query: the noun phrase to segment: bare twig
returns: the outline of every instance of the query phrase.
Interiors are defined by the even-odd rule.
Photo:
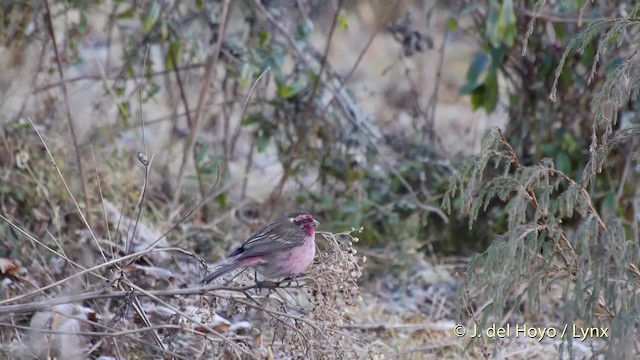
[[[145,73],[146,65],[149,49],[149,44],[147,44],[145,53],[142,65],[142,68],[140,78],[139,100],[140,116],[140,120],[142,132],[142,139],[144,155],[147,156],[147,149],[145,131],[145,122],[143,113],[142,98],[142,90],[144,83],[144,77]]]
[[[142,154],[138,153],[138,160],[144,165],[145,173],[141,194],[136,205],[137,213],[133,231],[130,238],[126,240],[125,252],[128,253],[135,237],[143,206],[147,188],[150,168],[152,162],[155,154],[151,155],[151,159],[148,158],[146,145],[145,134],[144,119],[142,113],[143,112],[142,105],[142,90],[144,82],[144,71],[149,47],[147,44],[147,51],[146,51],[142,67],[140,89],[140,110],[142,133],[142,138],[144,153]]]
[[[218,168],[216,178],[216,180],[205,196],[189,211],[178,221],[161,236],[148,246],[147,249],[151,249],[154,245],[164,238],[181,224],[188,218],[207,200],[215,194],[214,190],[215,190],[220,181],[222,173],[223,173],[228,161],[229,153],[233,141],[228,144],[222,164]],[[250,90],[246,98],[240,118],[241,120],[244,116],[249,102],[249,100],[261,78],[271,69],[267,67],[256,80]],[[236,138],[239,134],[241,123],[239,120],[235,127],[232,138]]]
[[[137,209],[137,216],[132,234],[130,238],[131,240],[126,243],[128,247],[132,244],[139,223],[147,187],[150,167],[151,163],[153,160],[153,154],[150,160],[146,159],[146,155],[138,154],[138,157],[145,167],[145,175],[143,183],[143,187],[136,207]],[[135,310],[149,328],[151,324],[138,299],[134,294],[133,306]],[[152,330],[151,333],[157,345],[163,350],[168,350],[160,338],[156,330]],[[143,143],[144,141],[144,122],[142,119],[143,127]],[[131,248],[127,247],[126,252],[128,254]],[[140,91],[142,94],[142,83],[140,86]],[[120,282],[120,288],[123,289],[123,286]],[[145,153],[146,151],[146,143],[145,145]],[[142,114],[142,107],[141,112]]]
[[[143,309],[141,304],[138,298],[133,291],[133,299],[132,304],[134,309],[138,315],[144,322],[147,328],[152,328],[152,325],[148,317]],[[156,329],[151,329],[150,332],[154,340],[160,349],[167,350],[167,348],[160,338],[160,337]],[[121,282],[120,288],[124,290],[124,286]],[[127,281],[130,288],[134,287]]]
[[[223,7],[221,24],[219,30],[218,38],[212,53],[209,57],[201,85],[193,126],[189,135],[178,174],[176,186],[172,203],[172,208],[176,208],[180,197],[182,182],[187,163],[188,158],[193,152],[200,126],[203,106],[208,90],[209,84],[212,78],[215,79],[215,65],[217,64],[230,12],[230,4],[231,0],[225,0]],[[203,200],[206,196],[201,185],[201,197]],[[197,164],[194,164],[197,168]]]
[[[31,83],[31,89],[35,88],[38,77],[41,73],[43,66],[46,50],[47,52],[47,42],[44,42],[39,56],[38,63],[36,70],[34,73]],[[24,99],[18,112],[16,118],[22,118],[24,112],[31,97],[35,95],[32,90]],[[0,104],[5,101],[4,98],[0,103]]]
[[[106,76],[102,75],[83,75],[71,78],[68,78],[63,81],[60,81],[40,86],[33,89],[32,94],[36,94],[57,87],[61,87],[65,84],[75,83],[76,82],[87,81],[102,80],[105,78],[111,80],[118,80],[122,75],[120,71],[118,74],[110,75]],[[188,64],[184,66],[177,69],[179,71],[187,71],[201,68],[206,66],[203,64]],[[175,70],[162,70],[147,74],[147,76],[153,77],[165,75]],[[139,75],[135,75],[136,78]]]
[[[104,205],[104,200],[102,188],[95,157],[93,146],[91,146],[91,152],[93,164],[95,172],[96,181],[98,186],[99,194],[101,200],[101,204],[103,212],[103,215],[105,223],[105,227],[107,235],[111,250],[111,254],[112,258],[115,257],[113,239],[112,239],[106,212],[106,209]]]
[[[439,50],[438,49],[439,55],[438,62],[436,68],[436,72],[433,91],[432,95],[427,106],[427,111],[429,112],[427,120],[430,123],[424,125],[429,127],[422,132],[424,141],[424,136],[428,133],[432,142],[436,141],[436,135],[434,127],[435,121],[435,114],[437,109],[439,90],[442,74],[442,70],[444,62],[447,39],[449,32],[448,28],[445,25],[445,28],[441,44]]]
[[[328,39],[325,47],[324,54],[321,59],[320,64],[320,68],[313,83],[312,91],[308,99],[306,109],[310,112],[315,98],[326,64],[334,33],[337,26],[337,21],[342,4],[342,0],[339,0],[332,22]],[[282,194],[285,185],[290,176],[292,167],[295,160],[294,154],[299,153],[300,146],[304,143],[305,139],[306,130],[301,130],[295,143],[291,145],[289,153],[290,154],[284,167],[282,175],[276,187],[270,196],[272,202],[279,198]]]
[[[76,133],[75,126],[71,113],[66,84],[64,80],[64,75],[61,63],[60,55],[58,49],[55,34],[53,27],[53,21],[49,4],[49,0],[45,0],[44,2],[46,9],[46,17],[47,28],[52,41],[55,55],[58,73],[62,83],[62,89],[69,126],[76,154],[76,160],[78,164],[79,177],[80,179],[84,196],[86,213],[86,219],[78,207],[81,216],[86,223],[90,231],[91,217],[91,206],[90,199],[84,174],[82,160],[80,154],[81,154]]]
[[[363,58],[365,54],[371,45],[374,39],[377,35],[386,25],[391,16],[394,12],[392,10],[397,7],[399,0],[394,0],[388,7],[385,15],[369,38],[367,42],[357,57],[356,61],[353,65],[350,70],[344,78],[340,86],[336,91],[338,94],[342,89],[348,82],[350,78],[353,74],[359,65]],[[327,107],[333,100],[332,98],[327,104]]]
[[[380,135],[377,129],[372,128],[371,124],[366,123],[362,118],[354,114],[354,110],[346,100],[339,96],[340,92],[334,85],[334,84],[320,77],[319,82],[332,93],[333,98],[337,98],[341,110],[347,119],[367,134],[377,139]],[[267,19],[283,36],[299,57],[301,62],[309,69],[313,71],[317,71],[317,67],[312,65],[310,59],[296,43],[296,41],[292,34],[277,20],[273,16],[264,6],[260,0],[253,0],[253,2],[258,9]],[[342,89],[343,85],[339,87]]]
[[[227,344],[239,353],[244,353],[249,356],[255,358],[255,355],[243,348],[239,346],[234,342],[224,336],[209,326],[201,323],[188,314],[172,305],[146,290],[139,287],[131,282],[127,281],[127,285],[136,291],[143,295],[147,296],[151,298],[156,302],[165,306],[186,319],[194,323],[199,324],[199,326],[208,331]]]
[[[63,296],[45,300],[13,305],[6,305],[0,306],[0,315],[10,314],[27,313],[49,309],[57,305],[73,303],[79,303],[91,300],[125,298],[131,296],[131,291],[112,291],[107,286],[102,289],[78,294]],[[180,288],[164,290],[146,290],[136,295],[146,297],[168,297],[200,295],[198,296],[211,295],[221,296],[220,291],[228,291],[241,293],[245,291],[258,288],[263,289],[276,289],[301,287],[302,285],[295,286],[278,282],[260,282],[242,286],[211,285],[187,288]],[[0,305],[19,300],[26,296],[21,296],[10,299],[1,301]],[[73,277],[84,274],[88,270],[84,270]],[[56,284],[62,283],[65,279]],[[133,258],[133,254],[128,256]]]
[[[0,322],[0,327],[4,326],[24,330],[33,331],[39,333],[43,333],[61,335],[99,336],[116,337],[129,335],[146,332],[150,330],[154,330],[173,329],[182,331],[191,332],[195,334],[199,334],[199,332],[180,325],[162,324],[164,325],[154,325],[150,327],[136,328],[135,329],[106,331],[65,331],[19,325],[10,323]],[[97,322],[86,321],[90,324],[98,327],[103,325]]]
[[[76,200],[58,166],[49,148],[44,139],[35,125],[31,119],[32,118],[27,118],[43,145],[62,182],[67,192],[71,198],[79,214],[91,236],[100,252],[105,262],[107,260],[105,255],[89,223],[84,214],[81,210]]]
[[[14,302],[46,291],[59,285],[86,274],[89,273],[95,273],[100,269],[115,265],[122,261],[128,260],[134,258],[143,256],[147,254],[158,252],[181,252],[195,257],[192,253],[180,248],[164,248],[160,249],[147,249],[115,259],[110,260],[104,263],[96,265],[90,268],[84,269],[78,272],[58,281],[39,288],[27,293],[21,294],[8,299],[0,300],[0,305]],[[3,305],[0,309],[4,309]]]
[[[335,10],[327,42],[325,47],[324,54],[322,57],[320,65],[320,69],[317,74],[314,82],[312,91],[307,104],[307,108],[311,108],[313,102],[318,88],[320,83],[320,79],[323,74],[333,38],[334,33],[337,26],[337,22],[342,6],[343,0],[339,0]]]

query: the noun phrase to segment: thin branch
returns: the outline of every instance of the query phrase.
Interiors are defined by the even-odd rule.
[[[82,269],[86,269],[82,265],[75,262],[67,257],[66,257],[64,253],[60,253],[43,243],[39,240],[22,229],[7,218],[0,214],[0,218],[16,230],[28,238],[32,242],[36,243],[44,248],[53,254],[63,259],[73,266],[76,266]],[[63,251],[61,246],[56,242],[61,249]],[[97,276],[100,276],[100,273],[96,273]]]
[[[176,208],[180,197],[181,189],[188,158],[193,153],[197,135],[199,131],[201,120],[203,104],[208,91],[209,84],[212,78],[215,79],[215,65],[217,64],[229,17],[231,0],[225,0],[221,18],[222,18],[219,30],[218,38],[212,53],[209,57],[201,85],[196,111],[194,118],[194,125],[189,135],[178,174],[176,186],[172,203],[172,208]],[[201,198],[204,199],[206,195],[201,187]],[[197,171],[197,164],[195,164]]]
[[[105,207],[104,202],[103,192],[102,190],[101,183],[99,175],[94,152],[93,145],[91,147],[91,152],[93,164],[94,167],[96,180],[99,192],[100,199],[103,212],[103,216],[105,223],[105,227],[107,235],[111,250],[111,257],[114,258],[115,256],[113,240],[112,239]]]
[[[436,141],[436,133],[434,128],[435,120],[435,116],[437,108],[439,91],[442,75],[442,71],[444,62],[447,39],[449,32],[448,28],[445,26],[443,38],[439,50],[439,55],[438,62],[436,68],[436,73],[434,83],[434,87],[432,95],[427,106],[427,111],[429,112],[428,119],[430,122],[428,131],[423,131],[423,141],[424,139],[424,135],[428,132],[430,136],[430,140],[433,142]]]
[[[53,21],[49,4],[49,0],[45,0],[44,2],[46,9],[46,22],[48,31],[52,41],[55,55],[58,73],[62,83],[62,89],[69,127],[71,134],[76,154],[76,160],[78,164],[78,170],[85,202],[86,220],[76,203],[77,208],[90,231],[91,217],[91,206],[90,199],[84,174],[82,160],[80,154],[81,154],[76,133],[75,125],[71,113],[69,102],[68,93],[64,77],[60,56],[53,27]]]
[[[64,304],[85,302],[91,300],[125,298],[131,296],[131,291],[111,291],[109,287],[101,288],[103,289],[78,294],[63,296],[45,300],[19,304],[0,306],[0,315],[24,313],[46,310],[58,305]],[[149,297],[165,297],[188,296],[196,295],[200,296],[211,295],[220,296],[219,291],[229,291],[242,293],[247,290],[259,288],[264,289],[296,288],[296,286],[284,285],[280,282],[260,282],[243,286],[234,287],[225,285],[203,286],[188,288],[181,288],[165,290],[147,290],[136,288],[137,291],[144,290],[136,296]],[[21,296],[6,300],[0,302],[2,304],[19,300],[25,296]],[[88,271],[84,270],[75,275],[82,275]]]
[[[160,249],[147,249],[115,259],[106,262],[78,272],[56,282],[44,286],[27,293],[14,296],[8,299],[0,300],[0,305],[9,303],[41,293],[43,293],[48,290],[71,280],[88,273],[96,273],[98,269],[106,268],[110,266],[118,264],[119,262],[157,252],[171,252],[169,251],[181,252],[194,257],[196,256],[191,253],[181,248],[164,248]],[[5,306],[0,306],[0,310],[4,310]]]
[[[144,78],[146,65],[149,49],[149,44],[147,44],[145,53],[142,65],[142,68],[140,78],[139,102],[140,114],[140,120],[142,131],[142,136],[143,150],[145,155],[147,155],[147,149],[145,133],[145,124],[143,112],[142,99],[142,91],[144,83]]]
[[[385,28],[388,21],[393,13],[393,9],[397,8],[399,0],[394,0],[388,7],[385,15],[369,38],[367,42],[363,48],[360,52],[355,62],[348,73],[343,79],[340,86],[336,91],[338,94],[342,89],[348,82],[350,78],[353,74],[359,65],[363,58],[365,54],[371,45],[374,39],[381,30]],[[334,100],[332,99],[327,102],[327,106]]]
[[[61,87],[65,84],[68,84],[83,81],[90,81],[107,79],[112,80],[116,80],[122,77],[121,71],[117,74],[107,76],[103,75],[83,75],[48,84],[37,87],[32,90],[31,94],[36,94],[40,92],[46,91],[55,87]],[[203,64],[189,64],[177,69],[179,71],[187,71],[201,68],[206,66]],[[162,70],[147,74],[147,76],[152,77],[164,75],[175,70]],[[134,75],[134,77],[138,77],[138,75]]]
[[[144,150],[144,154],[138,153],[138,159],[143,165],[145,169],[145,174],[141,193],[136,205],[137,213],[133,231],[130,238],[126,239],[125,253],[129,253],[132,244],[137,230],[148,185],[149,173],[152,162],[155,154],[152,154],[151,159],[148,159],[145,135],[145,131],[142,104],[142,90],[144,82],[144,71],[148,54],[149,46],[148,44],[142,67],[140,83],[140,112],[142,131],[142,137]]]
[[[151,249],[156,244],[174,230],[187,219],[201,206],[210,198],[215,194],[214,191],[219,183],[225,168],[228,161],[229,154],[233,141],[228,144],[222,164],[218,167],[217,171],[216,180],[205,196],[186,214],[162,235],[147,247],[147,249]],[[254,83],[246,97],[242,111],[240,115],[240,119],[244,118],[249,101],[258,83],[266,73],[270,71],[270,68],[266,68],[261,74]],[[239,120],[235,127],[232,139],[235,139],[239,134],[240,127],[242,122]]]
[[[30,117],[27,118],[43,145],[62,182],[67,192],[71,198],[79,214],[91,236],[95,243],[103,258],[105,262],[107,261],[106,257],[87,219],[81,210],[62,173],[49,148],[44,139]],[[87,206],[87,213],[89,213],[89,209]]]
[[[249,356],[256,358],[258,358],[246,349],[239,346],[234,342],[222,335],[222,334],[211,327],[198,321],[188,314],[165,301],[148,291],[139,287],[131,282],[127,281],[127,286],[138,292],[142,295],[149,297],[158,303],[170,309],[179,315],[192,322],[192,323],[199,324],[199,326],[208,331],[227,344],[239,353],[244,353]]]
[[[312,91],[307,104],[307,108],[311,108],[313,102],[318,88],[320,83],[320,78],[321,78],[327,62],[330,49],[333,38],[334,33],[337,26],[337,21],[339,17],[340,11],[342,7],[343,0],[338,0],[331,26],[328,38],[325,48],[324,53],[322,57],[320,65],[320,69],[317,74],[314,82]]]

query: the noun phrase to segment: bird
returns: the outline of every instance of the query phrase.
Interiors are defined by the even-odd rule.
[[[259,230],[231,252],[217,269],[200,281],[200,285],[205,285],[225,274],[238,268],[252,268],[256,270],[263,276],[270,279],[278,279],[298,276],[310,266],[314,259],[316,250],[315,237],[315,228],[320,225],[309,212],[299,211],[289,213],[274,220],[262,226]]]

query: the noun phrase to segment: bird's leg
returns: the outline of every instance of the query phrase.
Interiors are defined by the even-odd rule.
[[[256,291],[257,295],[260,295],[261,290],[263,285],[261,281],[259,281],[257,271],[257,269],[254,269],[254,279],[256,286]]]

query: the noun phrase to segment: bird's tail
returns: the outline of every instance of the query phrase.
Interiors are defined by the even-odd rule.
[[[200,284],[203,285],[207,284],[211,282],[220,276],[228,272],[235,270],[239,265],[237,262],[233,261],[233,262],[226,263],[219,266],[218,267],[215,271],[208,275],[200,281]]]

